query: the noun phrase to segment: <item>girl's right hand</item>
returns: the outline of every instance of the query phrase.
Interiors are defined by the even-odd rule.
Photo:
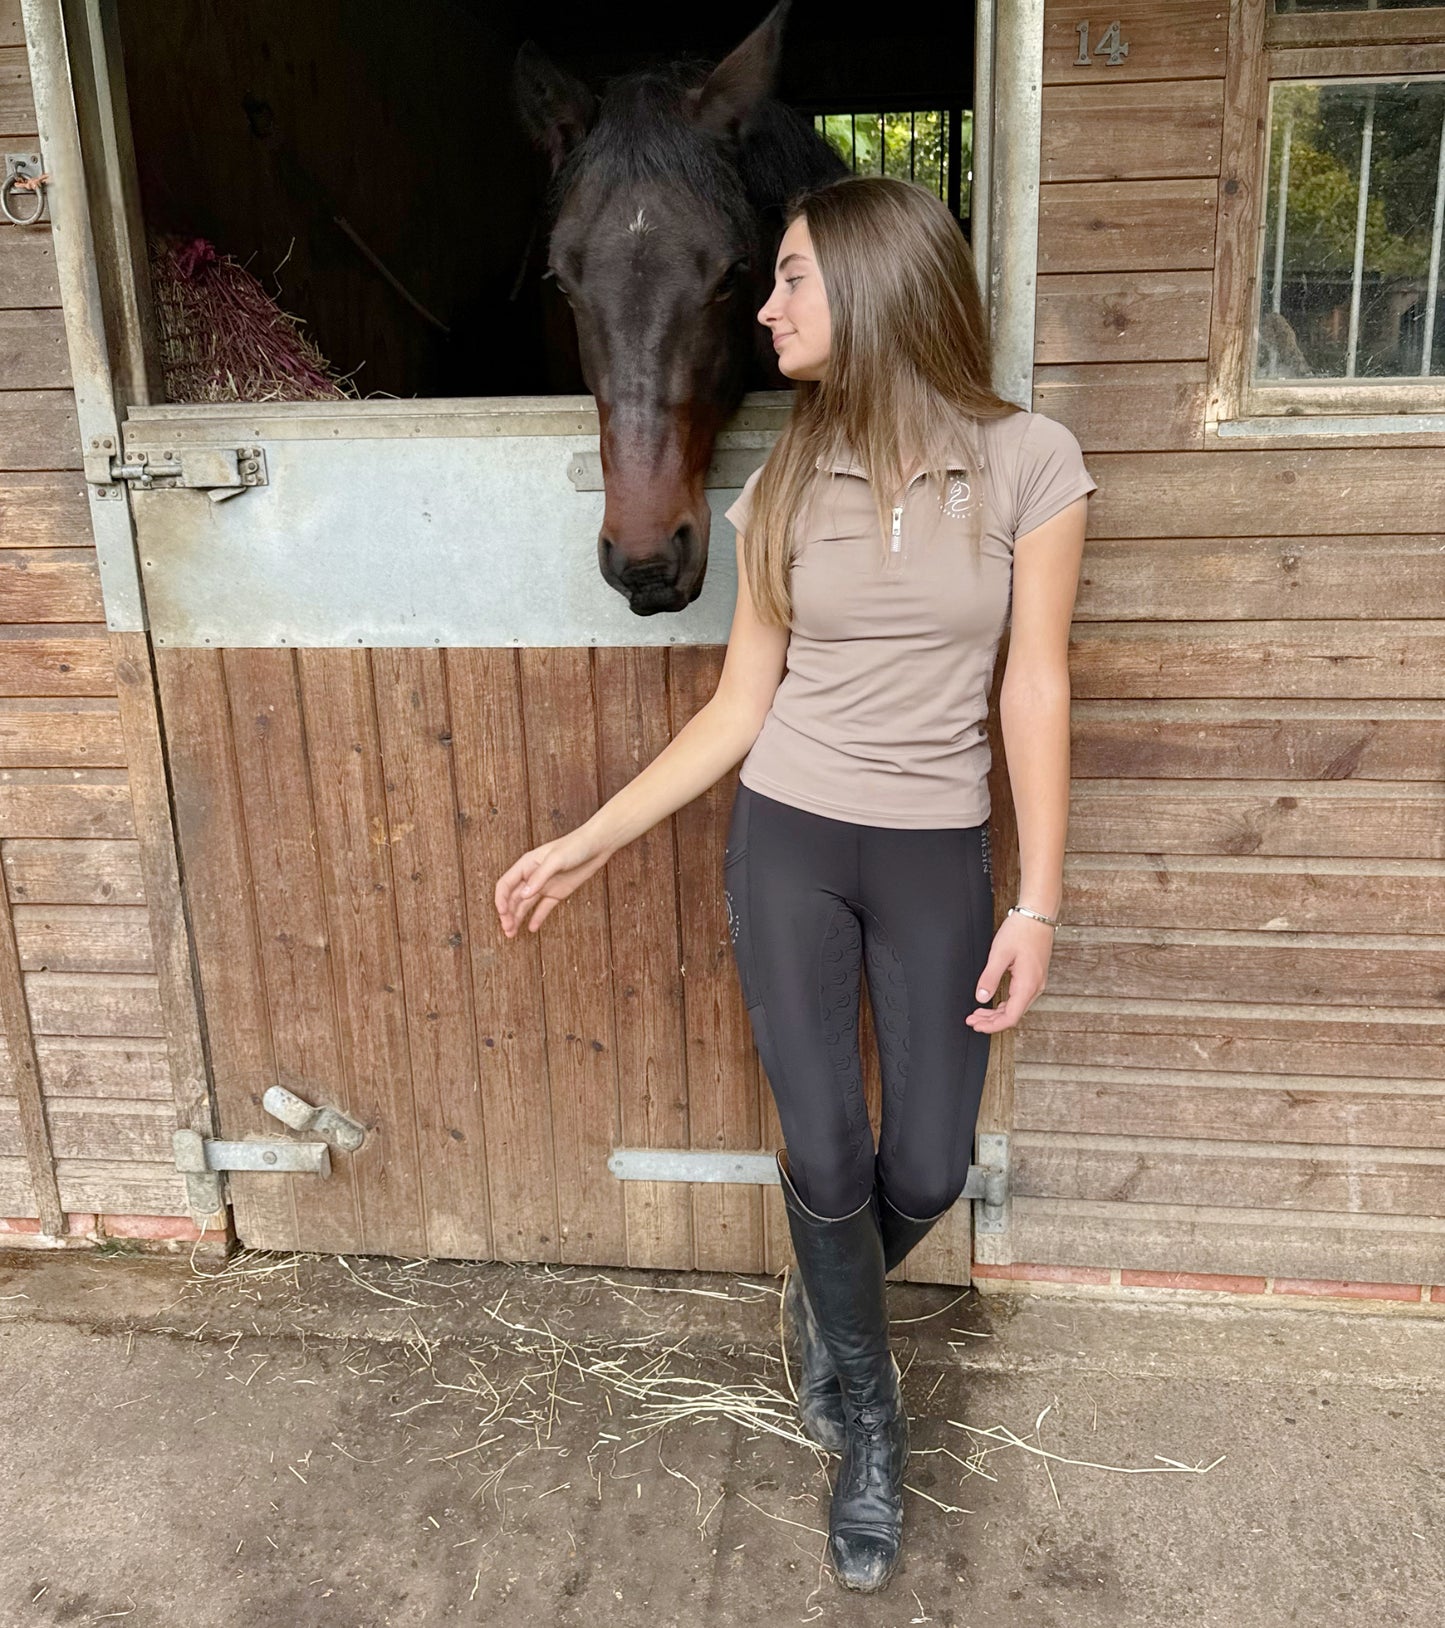
[[[611,853],[583,826],[525,853],[505,872],[496,885],[494,900],[505,936],[512,938],[530,911],[529,930],[535,933],[550,912],[606,863]]]

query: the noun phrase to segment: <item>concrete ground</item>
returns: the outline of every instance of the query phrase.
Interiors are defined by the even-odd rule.
[[[1445,1321],[1397,1314],[992,1297],[934,1287],[890,1286],[894,1339],[913,1425],[903,1562],[884,1594],[858,1597],[838,1588],[824,1559],[831,1459],[798,1435],[778,1350],[779,1279],[597,1269],[242,1254],[204,1277],[186,1259],[0,1254],[0,1628],[123,1622],[130,1628],[373,1628],[450,1623],[569,1625],[986,1624],[991,1628],[1342,1628],[1438,1624],[1445,1598]]]

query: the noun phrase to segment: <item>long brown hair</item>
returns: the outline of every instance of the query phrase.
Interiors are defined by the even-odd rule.
[[[986,315],[969,246],[947,205],[921,185],[890,177],[847,176],[800,195],[788,204],[784,227],[804,217],[827,296],[832,331],[826,377],[795,382],[791,412],[759,475],[743,537],[744,561],[760,621],[786,627],[792,619],[789,573],[794,527],[813,481],[834,461],[849,454],[869,474],[886,551],[892,496],[902,487],[905,455],[919,460],[931,480],[946,480],[948,450],[962,443],[969,455],[971,545],[977,549],[989,484],[979,423],[1024,410],[994,392]]]

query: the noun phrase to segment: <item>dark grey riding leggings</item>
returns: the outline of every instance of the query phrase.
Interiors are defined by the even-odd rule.
[[[755,1043],[776,1101],[793,1181],[807,1207],[826,1218],[844,1217],[866,1201],[875,1179],[875,1149],[863,1092],[858,1030],[860,967],[865,964],[880,1061],[882,1096],[876,1175],[890,1202],[907,1215],[929,1218],[954,1203],[967,1179],[990,1039],[966,1025],[993,937],[993,899],[986,827],[898,829],[841,821],[774,800],[738,782],[723,865],[729,931]]]

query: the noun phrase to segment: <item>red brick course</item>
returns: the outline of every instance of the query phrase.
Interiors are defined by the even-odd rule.
[[[1167,1272],[1121,1268],[1120,1285],[1191,1289],[1205,1291],[1222,1291],[1243,1294],[1263,1294],[1267,1292],[1268,1280],[1262,1276],[1242,1276],[1181,1272]]]
[[[1304,1295],[1418,1301],[1422,1300],[1422,1286],[1418,1284],[1406,1284],[1334,1280],[1294,1279],[1276,1278],[1274,1282],[1274,1293],[1280,1294]]]

